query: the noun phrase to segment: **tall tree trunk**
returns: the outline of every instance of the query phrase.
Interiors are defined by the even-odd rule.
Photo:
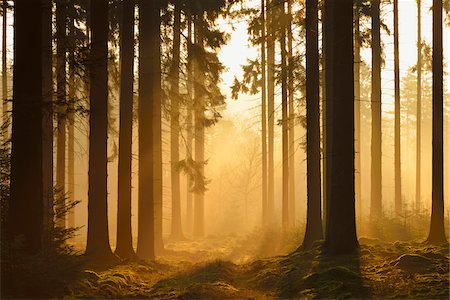
[[[307,147],[307,218],[305,235],[303,245],[304,249],[310,249],[314,241],[323,239],[321,212],[320,149],[320,122],[319,99],[319,72],[318,37],[318,0],[308,0],[306,4],[306,84]]]
[[[193,140],[193,110],[192,112],[194,97],[194,90],[193,57],[191,49],[192,43],[192,25],[191,16],[189,16],[188,21],[188,43],[187,47],[188,55],[187,69],[188,77],[187,75],[188,97],[189,101],[186,105],[186,114],[187,112],[186,123],[187,138],[186,145],[186,160],[192,160]],[[187,190],[186,194],[187,208],[187,227],[189,232],[193,232],[193,195],[191,190],[193,183],[191,177],[187,175]]]
[[[177,165],[179,161],[179,135],[180,127],[179,123],[180,107],[179,103],[180,99],[179,88],[180,51],[180,39],[181,7],[179,1],[175,1],[173,33],[173,50],[172,63],[170,72],[171,84],[171,166],[171,180],[172,202],[171,237],[175,239],[179,239],[183,238],[181,219],[180,179],[180,175],[177,169]]]
[[[382,160],[381,156],[382,150],[382,143],[381,138],[382,134],[381,129],[381,120],[382,116],[381,111],[381,50],[380,25],[380,0],[373,0],[372,5],[372,85],[371,100],[372,122],[371,162],[371,199],[370,214],[373,219],[379,219],[382,215]]]
[[[400,74],[399,51],[399,45],[398,4],[398,0],[394,0],[394,67],[395,101],[395,211],[398,216],[402,212],[401,185],[401,135],[400,123],[401,119],[400,112]]]
[[[359,227],[361,231],[362,221],[362,209],[361,186],[361,149],[360,145],[361,137],[361,101],[360,82],[361,50],[360,13],[360,2],[357,1],[355,4],[355,36],[354,40],[355,54],[354,62],[355,82],[355,191],[356,213]]]
[[[294,87],[293,64],[292,60],[293,56],[293,47],[292,24],[292,1],[288,0],[287,4],[288,10],[288,15],[289,21],[287,30],[288,48],[288,76],[289,104],[289,171],[290,169],[289,178],[289,216],[290,226],[294,227],[296,219],[296,196],[295,165],[295,122],[294,99]]]
[[[432,52],[433,84],[433,94],[432,98],[433,104],[433,109],[432,158],[432,208],[430,230],[427,240],[428,243],[436,244],[447,243],[445,234],[444,221],[444,174],[443,123],[444,115],[443,110],[443,34],[442,0],[433,0],[433,48]]]
[[[267,107],[266,75],[266,29],[265,6],[265,0],[261,0],[261,64],[262,80],[261,107],[261,119],[262,151],[262,225],[264,228],[267,224],[268,195],[267,186],[267,119]]]
[[[43,0],[42,17],[42,89],[43,95],[42,124],[42,139],[43,187],[44,209],[44,228],[47,234],[54,227],[53,194],[53,85],[52,58],[53,54],[52,47],[52,11],[53,5],[52,0]],[[49,242],[49,236],[46,235],[46,242]]]
[[[281,33],[280,39],[281,57],[281,65],[282,105],[282,123],[281,121],[282,129],[282,224],[283,230],[287,230],[290,224],[289,219],[289,175],[288,132],[288,92],[287,79],[286,60],[287,56],[286,45],[286,26],[284,22],[286,15],[285,16],[284,2],[281,2],[280,12],[283,22],[280,27]]]
[[[267,218],[268,224],[272,224],[274,221],[274,199],[275,195],[274,178],[274,136],[275,114],[275,108],[274,104],[275,94],[275,37],[273,17],[273,0],[268,0],[267,15],[267,92],[267,97],[268,105],[267,103],[268,115],[268,188],[267,211]]]
[[[90,108],[89,121],[90,125],[89,144],[88,217],[88,225],[86,254],[91,257],[94,261],[107,261],[112,259],[113,255],[109,244],[108,221],[107,192],[107,146],[108,124],[108,72],[107,68],[108,54],[108,0],[96,0],[91,3],[90,11],[91,19],[92,40],[90,52]]]
[[[328,156],[330,174],[329,191],[327,200],[328,210],[327,215],[325,247],[330,254],[346,254],[355,252],[358,246],[356,234],[355,215],[354,180],[354,92],[353,47],[353,0],[343,0],[338,3],[333,0],[325,0],[325,44],[327,113],[327,137],[331,152]]]
[[[134,67],[134,11],[135,9],[134,0],[124,0],[122,3],[122,14],[120,30],[120,68],[121,72],[120,89],[120,114],[119,137],[118,188],[117,232],[117,243],[115,253],[120,257],[129,259],[135,257],[132,241],[131,199],[132,197],[131,187],[132,181],[132,136],[133,114],[133,89]]]
[[[68,31],[69,36],[68,41],[69,41],[68,46],[69,53],[68,57],[69,61],[68,94],[68,110],[67,114],[68,120],[68,149],[67,153],[68,157],[68,197],[69,203],[73,203],[75,199],[74,157],[75,151],[74,147],[75,141],[74,127],[75,117],[75,67],[75,49],[76,45],[75,36],[75,11],[74,0],[69,0],[68,13],[69,22]],[[68,228],[75,228],[75,206],[68,213]]]
[[[65,182],[66,160],[66,121],[67,117],[66,68],[67,37],[66,32],[66,23],[68,0],[56,0],[56,27],[57,45],[56,66],[57,88],[57,145],[56,178],[56,186],[57,192],[56,197],[58,204],[56,207],[56,216],[57,214],[56,224],[58,227],[65,228],[65,215],[61,214],[65,206]]]
[[[421,119],[422,119],[421,115],[422,81],[422,50],[421,27],[421,0],[417,0],[418,11],[418,15],[417,19],[418,23],[417,34],[418,34],[417,41],[417,104],[416,121],[417,119],[416,128],[416,191],[415,208],[416,212],[420,212],[421,206]]]
[[[7,0],[3,0],[2,3],[3,8],[2,29],[2,120],[2,124],[6,124],[8,117],[7,113],[8,109],[8,104],[7,81],[7,17],[7,13],[8,5]],[[7,129],[4,135],[5,139],[7,139],[8,130]]]
[[[158,238],[160,226],[159,211],[162,199],[161,164],[161,78],[160,51],[160,6],[159,1],[152,1],[140,0],[139,5],[139,39],[140,43],[139,50],[139,175],[138,236],[137,255],[143,259],[154,259],[157,248],[161,242]]]
[[[42,87],[42,11],[43,5],[42,1],[15,1],[14,14],[14,59],[12,135],[11,174],[9,212],[8,226],[11,242],[24,237],[24,250],[30,253],[37,253],[42,249],[43,235],[43,211],[44,207],[43,196],[42,132],[42,106],[43,102]]]
[[[200,68],[200,64],[196,62],[194,70],[198,82],[195,86],[194,114],[195,120],[195,161],[199,164],[199,172],[198,176],[204,177],[204,134],[205,136],[204,127],[205,122],[204,109],[204,99],[205,95],[200,90],[198,85],[204,85],[205,81],[204,74],[204,70]],[[204,222],[204,195],[203,191],[197,191],[194,195],[194,229],[193,234],[197,237],[203,237],[205,233]],[[197,22],[194,22],[194,34],[197,46],[203,48],[204,46],[204,40]]]

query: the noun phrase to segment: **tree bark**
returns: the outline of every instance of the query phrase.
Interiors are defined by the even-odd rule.
[[[372,4],[372,85],[371,100],[372,122],[371,162],[371,199],[370,214],[372,219],[379,219],[382,215],[382,143],[381,120],[382,116],[381,109],[381,99],[382,95],[381,88],[381,49],[380,26],[380,0],[374,0]]]
[[[447,243],[445,234],[444,219],[444,174],[443,123],[444,116],[443,111],[443,31],[442,1],[438,0],[433,0],[433,48],[432,52],[433,84],[433,94],[432,98],[433,104],[432,147],[432,208],[430,230],[427,240],[428,243],[435,244]]]
[[[267,53],[267,93],[268,93],[267,97],[268,105],[267,103],[268,115],[268,189],[267,212],[267,220],[270,225],[274,222],[274,199],[275,195],[274,182],[274,141],[275,109],[274,103],[275,93],[275,37],[273,17],[273,0],[269,0],[267,10]]]
[[[353,47],[353,0],[343,0],[338,3],[333,0],[325,0],[325,47],[327,114],[327,142],[331,151],[328,155],[327,161],[330,174],[329,191],[327,201],[328,207],[326,229],[325,249],[331,254],[345,254],[354,253],[358,246],[356,235],[355,215],[354,180],[354,92]]]
[[[177,169],[177,165],[179,161],[179,135],[180,127],[179,123],[180,107],[179,103],[180,99],[179,88],[180,51],[180,36],[181,14],[181,6],[179,1],[175,1],[174,13],[172,63],[170,72],[171,84],[171,152],[171,181],[172,203],[171,237],[175,239],[179,239],[183,238],[181,219],[180,179],[180,174]]]
[[[307,218],[305,235],[303,245],[304,249],[310,249],[314,241],[323,239],[321,212],[320,149],[320,123],[319,100],[319,68],[318,45],[318,0],[308,0],[306,3],[306,92],[307,139]]]
[[[42,13],[43,5],[42,1],[15,1],[14,14],[14,63],[13,98],[11,168],[11,174],[8,227],[11,241],[24,238],[24,250],[30,253],[37,253],[42,249],[43,235],[43,212],[44,208],[43,193],[42,134],[42,107],[43,103],[42,84]]]
[[[132,194],[131,190],[132,186],[132,136],[133,114],[133,95],[134,61],[134,11],[135,9],[134,0],[124,0],[122,3],[122,11],[120,31],[120,68],[121,72],[120,91],[120,114],[119,137],[118,188],[117,234],[117,243],[115,252],[119,257],[129,259],[135,257],[132,240],[132,224],[131,216]]]
[[[109,261],[114,258],[109,244],[108,221],[107,190],[107,146],[108,124],[108,72],[107,68],[108,56],[108,0],[96,0],[91,3],[90,11],[92,39],[89,64],[90,68],[90,110],[89,119],[90,123],[89,146],[88,215],[88,225],[86,254],[95,262]]]

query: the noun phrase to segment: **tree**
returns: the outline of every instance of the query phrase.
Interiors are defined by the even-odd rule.
[[[187,46],[188,57],[187,60],[187,78],[188,100],[186,104],[186,132],[186,155],[185,160],[192,160],[193,126],[193,107],[194,91],[193,87],[194,85],[193,62],[192,46],[193,42],[192,37],[192,21],[190,17],[187,22],[188,29]],[[191,176],[187,176],[187,184],[186,205],[187,209],[186,213],[187,221],[187,227],[190,233],[193,229],[193,194],[191,190],[193,183]]]
[[[181,8],[181,1],[175,0],[174,5],[173,41],[172,54],[172,63],[170,71],[171,97],[171,151],[171,180],[172,202],[172,215],[171,224],[172,228],[171,236],[175,239],[181,239],[183,236],[181,222],[181,210],[180,187],[180,175],[177,167],[179,160],[179,136],[180,126],[179,122],[180,110],[179,76],[180,62],[180,44]]]
[[[267,105],[266,66],[266,23],[265,0],[261,0],[261,67],[262,79],[261,87],[262,85],[261,96],[261,128],[262,144],[261,142],[262,150],[262,225],[263,227],[267,225],[268,193],[267,186],[268,182],[267,171]]]
[[[76,71],[75,56],[76,41],[75,32],[75,5],[74,0],[69,0],[67,9],[68,17],[68,37],[67,41],[68,55],[68,87],[67,122],[68,139],[67,144],[67,154],[68,158],[67,162],[68,184],[67,186],[68,190],[68,199],[69,203],[74,203],[75,199],[75,147],[75,131],[74,133],[75,125],[75,75]],[[68,213],[68,227],[71,228],[75,227],[75,209],[73,206]]]
[[[418,33],[417,42],[417,113],[416,120],[417,118],[416,131],[416,198],[415,207],[416,211],[420,211],[421,193],[421,144],[422,136],[421,132],[422,110],[421,106],[422,98],[422,50],[421,27],[421,0],[417,0],[418,12],[417,20],[418,22],[417,35]]]
[[[303,248],[310,249],[314,241],[323,239],[321,212],[320,151],[320,128],[319,97],[319,67],[318,44],[318,0],[308,0],[306,3],[306,50],[306,92],[307,144],[307,218],[305,235],[303,243]]]
[[[361,186],[361,154],[360,156],[361,148],[361,79],[360,81],[361,73],[361,42],[360,19],[361,2],[358,0],[355,4],[355,35],[354,39],[355,47],[354,69],[355,83],[355,194],[356,208],[357,214],[359,218],[359,224],[361,227],[362,221],[362,209]]]
[[[67,50],[66,21],[67,16],[68,0],[56,0],[56,35],[57,43],[56,66],[57,94],[57,142],[56,175],[56,184],[58,205],[56,207],[57,217],[56,224],[58,227],[65,228],[65,216],[61,213],[64,209],[66,201],[65,200],[65,183],[66,161],[66,128],[67,112],[66,69],[67,60],[66,57]]]
[[[288,19],[287,32],[287,45],[288,51],[287,55],[288,63],[287,65],[288,69],[288,82],[289,100],[288,102],[289,108],[289,167],[290,171],[289,176],[289,190],[288,194],[289,204],[289,216],[290,226],[295,226],[296,217],[295,208],[295,202],[296,198],[295,187],[296,187],[295,180],[295,123],[294,96],[294,83],[293,60],[293,47],[292,24],[292,0],[287,0],[287,7],[288,10],[287,15]]]
[[[23,240],[25,250],[30,253],[37,253],[42,249],[43,235],[43,211],[44,207],[43,194],[42,133],[42,106],[43,102],[42,85],[42,17],[43,1],[15,1],[14,14],[14,47],[15,51],[14,60],[12,131],[11,174],[8,226],[11,242]]]
[[[154,259],[158,241],[156,241],[157,223],[163,221],[157,219],[162,199],[161,130],[161,76],[160,49],[160,2],[141,0],[139,4],[139,88],[139,171],[138,228],[137,255],[143,259]]]
[[[108,226],[107,193],[107,146],[108,124],[108,72],[107,68],[108,56],[108,0],[96,0],[91,2],[90,11],[92,40],[90,52],[90,86],[89,143],[88,216],[88,225],[86,254],[91,257],[94,261],[110,261],[113,257],[109,242]]]
[[[282,118],[281,122],[282,130],[282,224],[283,230],[287,230],[290,224],[289,217],[289,157],[288,150],[289,144],[288,137],[288,101],[287,70],[286,57],[287,59],[286,42],[286,26],[284,2],[280,2],[280,6],[279,11],[281,15],[279,29],[281,32],[280,38],[281,58],[281,85],[282,93],[281,97],[282,103]]]
[[[327,191],[327,214],[325,248],[330,254],[345,254],[352,253],[359,247],[356,235],[354,185],[354,109],[353,30],[353,0],[343,0],[338,2],[331,0],[325,0],[325,45],[326,82],[327,122],[327,151],[329,176]]]
[[[8,100],[7,87],[7,13],[8,5],[7,0],[3,0],[2,3],[3,18],[2,19],[2,121],[4,125],[7,121]]]
[[[53,97],[53,78],[52,65],[53,61],[52,36],[52,0],[42,0],[42,19],[42,89],[43,97],[42,116],[43,120],[42,125],[42,138],[43,188],[43,192],[44,210],[43,214],[44,220],[44,227],[47,234],[54,226],[53,185]]]
[[[274,185],[274,126],[275,108],[274,104],[275,92],[275,38],[273,9],[275,0],[268,0],[267,15],[267,81],[268,79],[267,87],[268,131],[268,186],[267,215],[268,224],[274,223],[274,196],[275,192]]]
[[[400,123],[401,119],[400,112],[400,75],[399,52],[399,43],[398,20],[398,0],[394,0],[394,62],[395,100],[395,211],[397,215],[402,213],[401,185],[401,135]]]
[[[119,257],[126,258],[134,258],[135,254],[133,249],[132,238],[131,215],[131,190],[132,168],[132,136],[133,114],[133,88],[134,66],[134,8],[135,10],[134,0],[123,0],[121,9],[120,44],[120,62],[121,66],[120,95],[120,117],[119,140],[118,185],[118,200],[117,223],[117,244],[115,252]]]
[[[433,112],[432,155],[433,159],[432,168],[432,208],[430,230],[427,240],[428,243],[436,244],[447,243],[445,235],[444,220],[444,176],[443,127],[443,53],[442,28],[443,24],[442,7],[442,1],[438,0],[433,0],[433,60],[432,64],[433,68],[433,94],[432,98],[433,104]]]
[[[381,127],[381,52],[380,23],[380,0],[373,0],[371,9],[372,17],[372,91],[371,96],[372,118],[372,131],[371,154],[371,199],[370,214],[372,218],[376,219],[382,216],[382,184],[381,186],[382,179],[381,136],[382,136]]]

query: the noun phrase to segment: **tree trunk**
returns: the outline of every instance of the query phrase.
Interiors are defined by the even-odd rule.
[[[3,124],[6,124],[8,119],[8,104],[7,81],[7,9],[8,5],[7,0],[3,0],[2,4],[3,8],[2,31],[2,120]],[[4,137],[6,141],[8,135],[8,131],[5,127],[5,132]]]
[[[180,179],[180,175],[177,169],[177,165],[179,161],[179,133],[180,129],[179,120],[180,111],[179,104],[180,97],[179,90],[180,49],[180,39],[181,7],[179,2],[175,1],[173,33],[173,52],[172,63],[170,72],[171,84],[171,142],[171,180],[172,202],[171,237],[175,239],[179,239],[183,238],[181,219]]]
[[[66,155],[66,120],[67,116],[66,69],[67,35],[66,34],[67,0],[56,0],[56,27],[57,45],[56,66],[57,88],[57,145],[56,178],[56,188],[57,192],[56,197],[58,204],[55,209],[57,217],[56,221],[56,225],[61,228],[65,228],[65,217],[62,213],[66,204],[65,197],[65,187]]]
[[[134,14],[135,6],[133,0],[124,0],[122,3],[122,17],[120,29],[120,68],[121,72],[120,91],[120,114],[119,137],[118,188],[117,234],[117,243],[115,252],[119,257],[129,259],[135,257],[132,241],[131,199],[132,197],[131,187],[132,183],[132,136],[133,114],[133,89],[134,67]]]
[[[75,110],[75,74],[76,70],[75,61],[75,49],[76,45],[75,36],[75,13],[74,0],[69,0],[68,12],[69,22],[69,37],[68,41],[69,55],[68,54],[69,62],[68,94],[68,111],[67,115],[68,119],[68,149],[67,153],[68,157],[68,197],[69,203],[73,203],[75,199],[74,163],[74,156],[75,152],[74,150],[75,138],[74,134]],[[68,228],[75,228],[75,207],[74,207],[68,211]]]
[[[275,91],[275,37],[273,19],[273,0],[269,0],[267,10],[267,53],[267,94],[268,124],[268,189],[267,212],[267,220],[270,225],[274,222],[274,199],[275,195],[274,182],[274,141],[275,109],[274,105]]]
[[[417,0],[418,12],[418,22],[417,55],[417,104],[416,121],[417,119],[416,128],[416,191],[415,208],[416,212],[420,212],[421,206],[421,118],[422,120],[421,113],[422,79],[422,50],[421,27],[421,0]]]
[[[361,48],[360,15],[360,10],[361,8],[359,2],[355,2],[355,36],[354,40],[355,54],[354,62],[355,82],[355,191],[356,213],[359,227],[361,231],[362,221],[362,209],[361,186],[361,149],[360,145],[361,137],[361,104],[360,81],[360,74],[361,56],[360,52]]]
[[[325,247],[330,254],[345,254],[354,253],[358,246],[356,234],[355,217],[354,176],[354,92],[353,47],[353,0],[343,0],[338,3],[333,0],[325,0],[325,44],[327,113],[327,141],[330,151],[327,162],[330,173],[329,191],[327,200],[328,210],[327,215]]]
[[[261,100],[261,121],[262,149],[262,225],[264,228],[267,224],[268,195],[267,190],[267,113],[266,100],[267,96],[266,85],[266,30],[265,5],[265,0],[261,0],[261,24],[262,28],[261,35],[261,64],[262,82],[261,89],[262,87]]]
[[[296,215],[295,209],[296,207],[296,196],[295,165],[295,121],[294,98],[294,87],[293,62],[292,60],[293,56],[293,49],[292,22],[292,1],[288,0],[287,7],[288,5],[288,15],[289,21],[287,30],[288,48],[288,55],[287,53],[288,61],[288,76],[289,104],[289,171],[290,169],[289,176],[289,218],[290,226],[295,227]]]
[[[140,0],[139,5],[139,39],[140,43],[139,50],[139,177],[138,236],[137,255],[143,259],[154,259],[157,248],[161,246],[159,230],[163,228],[158,224],[162,221],[160,213],[162,197],[161,166],[161,78],[160,51],[160,27],[159,1],[152,1]]]
[[[443,35],[442,28],[443,24],[442,9],[442,1],[438,0],[433,0],[433,48],[432,52],[433,84],[433,94],[432,99],[433,103],[433,107],[432,160],[432,208],[430,230],[427,240],[428,243],[436,244],[447,243],[444,224],[444,173],[443,130],[443,121],[444,117],[443,110]]]
[[[43,102],[42,87],[42,1],[15,1],[14,14],[14,64],[12,140],[10,197],[8,226],[11,242],[24,238],[24,250],[30,253],[37,253],[42,249],[43,235],[43,211],[44,207],[43,196],[42,129],[42,106]]]
[[[107,146],[108,124],[108,72],[107,68],[108,54],[108,0],[96,0],[91,3],[90,11],[91,19],[92,42],[90,52],[90,109],[89,120],[90,124],[89,145],[88,214],[88,227],[86,253],[94,261],[108,261],[112,259],[113,255],[110,249],[108,227],[107,186]]]
[[[204,96],[197,85],[204,85],[205,81],[204,74],[204,70],[201,69],[199,63],[195,63],[194,71],[198,82],[195,86],[194,114],[195,120],[195,127],[194,131],[195,141],[195,160],[199,165],[200,170],[198,176],[204,176],[204,134],[205,136],[204,127],[205,123],[204,108]],[[194,236],[199,237],[203,237],[205,233],[204,222],[204,195],[203,191],[197,191],[194,195]],[[204,41],[198,24],[194,21],[194,34],[198,47],[204,48]]]
[[[288,134],[288,94],[287,79],[286,60],[287,56],[286,45],[286,27],[284,23],[280,26],[281,34],[280,40],[281,56],[281,74],[282,96],[282,134],[282,224],[283,230],[287,230],[289,226],[289,177]],[[280,8],[280,14],[284,17],[281,19],[285,19],[285,15],[284,2]]]
[[[193,142],[193,111],[192,111],[194,95],[194,89],[193,58],[190,48],[192,44],[192,22],[190,17],[188,20],[188,50],[188,58],[187,69],[188,75],[187,79],[188,93],[188,97],[189,101],[186,105],[186,114],[187,112],[186,123],[187,138],[186,145],[186,160],[192,160]],[[187,191],[186,195],[187,201],[187,225],[188,231],[192,233],[193,229],[193,195],[191,190],[193,183],[191,177],[187,175]]]
[[[319,100],[319,68],[318,45],[318,0],[308,0],[306,4],[306,93],[307,139],[307,217],[305,236],[302,246],[306,249],[310,249],[314,241],[323,239],[321,212],[320,149],[320,123]]]
[[[43,176],[44,224],[44,228],[46,232],[46,242],[50,242],[48,234],[54,226],[53,187],[53,85],[52,58],[53,54],[52,47],[52,0],[43,0],[42,21],[42,88],[43,96],[42,119],[42,150]]]
[[[394,0],[394,67],[395,101],[395,211],[397,215],[402,214],[401,175],[401,132],[400,123],[401,119],[400,112],[400,75],[399,52],[399,41],[398,18],[398,0]]]
[[[382,134],[381,129],[381,120],[382,116],[381,111],[381,52],[380,25],[380,0],[374,0],[372,3],[372,87],[371,100],[372,122],[371,162],[371,199],[370,214],[372,219],[379,219],[382,215],[382,159],[381,155],[382,151],[382,143],[381,138]]]

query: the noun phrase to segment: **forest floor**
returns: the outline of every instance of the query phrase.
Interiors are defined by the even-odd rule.
[[[248,237],[226,236],[228,237],[210,237],[201,241],[166,242],[166,251],[156,262],[146,263],[123,263],[105,271],[84,270],[83,278],[71,285],[68,298],[147,298],[170,299],[176,298],[193,299],[232,299],[299,298],[303,299],[320,298],[404,298],[449,299],[449,250],[448,245],[437,246],[408,242],[382,243],[381,241],[364,238],[360,239],[361,248],[358,255],[333,257],[322,254],[319,243],[312,251],[296,250],[292,243],[284,243],[280,238],[270,240],[270,236],[257,242]],[[281,255],[282,251],[289,254]]]

